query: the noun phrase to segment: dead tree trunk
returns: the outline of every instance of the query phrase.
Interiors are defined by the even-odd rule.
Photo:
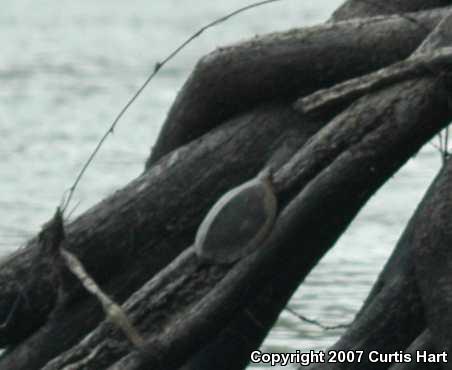
[[[440,267],[449,265],[450,255],[444,251],[451,242],[450,225],[452,178],[452,162],[448,161],[430,187],[408,225],[359,313],[350,328],[331,349],[338,350],[363,350],[366,354],[373,350],[382,353],[393,353],[402,350],[412,354],[417,350],[430,350],[430,352],[441,352],[445,350],[450,354],[448,325],[449,315],[444,312],[450,308],[448,302],[442,302],[450,296],[444,293],[451,275]],[[364,368],[387,369],[391,364],[371,363],[365,361],[361,363],[347,364],[347,369],[360,369]],[[428,365],[421,363],[399,364],[393,369],[423,369]],[[312,365],[309,369],[343,369],[339,364],[330,364]],[[429,311],[434,316],[429,324]],[[439,335],[443,330],[447,330],[447,334]],[[438,364],[433,368],[443,369]],[[363,359],[367,360],[368,356],[364,354]],[[431,330],[437,335],[432,337]],[[432,329],[426,329],[426,325]]]
[[[415,11],[409,14],[333,22],[348,17],[378,14],[352,0],[336,12],[331,24],[266,36],[236,46],[219,50],[201,60],[174,102],[144,174],[66,226],[67,243],[97,282],[113,297],[124,304],[125,311],[147,341],[142,348],[134,348],[111,323],[102,320],[103,315],[96,300],[86,294],[76,279],[69,280],[64,287],[67,299],[58,303],[54,269],[37,239],[3,263],[0,269],[0,315],[6,319],[0,330],[0,343],[11,348],[0,360],[0,369],[213,369],[241,369],[247,365],[250,351],[259,345],[294,291],[327,250],[332,246],[370,196],[410,157],[451,120],[449,65],[435,64],[387,83],[364,89],[359,84],[353,102],[330,120],[324,115],[308,116],[297,111],[297,99],[322,89],[402,60],[409,56],[452,9],[436,7],[446,2],[432,0],[421,3],[403,1],[385,2],[381,14]],[[277,221],[270,236],[258,251],[231,265],[210,264],[198,259],[191,247],[196,229],[205,213],[222,193],[254,175],[267,164],[275,170],[274,185],[279,204]],[[378,319],[383,335],[397,320],[402,330],[397,340],[379,343],[388,347],[402,345],[405,349],[426,327],[420,297],[428,297],[421,286],[412,283],[412,255],[399,246],[395,254],[353,326],[337,345],[345,347],[371,340],[362,331]],[[382,321],[379,306],[382,302],[394,304],[394,314]],[[401,317],[404,308],[412,303],[412,316]],[[437,325],[439,312],[431,311],[432,326]],[[395,281],[388,290],[384,276]],[[436,296],[430,297],[446,308],[446,303]],[[405,297],[399,297],[401,288],[411,292]],[[420,322],[418,326],[408,326],[414,318]],[[440,341],[447,348],[447,339]]]

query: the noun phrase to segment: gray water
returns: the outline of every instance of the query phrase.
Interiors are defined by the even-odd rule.
[[[130,0],[126,1],[112,0],[3,0],[0,15],[0,153],[0,251],[5,254],[23,245],[51,215],[85,160],[122,105],[128,100],[155,65],[173,48],[201,26],[222,15],[249,2],[240,0],[217,2],[194,0],[168,0],[162,1]],[[76,195],[78,206],[74,214],[78,214],[133,179],[140,171],[172,100],[198,58],[214,48],[258,34],[323,22],[342,1],[338,0],[285,0],[241,15],[210,31],[199,38],[165,69],[131,108],[86,175]],[[324,259],[294,296],[290,305],[300,313],[329,325],[351,321],[409,217],[440,165],[439,156],[431,146],[427,146],[375,195],[336,246]],[[333,343],[341,331],[326,332],[296,319],[285,311],[263,346],[265,350],[280,351],[322,349]]]

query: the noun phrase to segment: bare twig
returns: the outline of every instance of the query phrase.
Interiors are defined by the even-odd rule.
[[[267,4],[281,1],[283,0],[263,0],[243,7],[236,10],[209,23],[201,28],[189,37],[171,52],[160,62],[156,63],[153,70],[141,86],[132,97],[119,112],[108,129],[101,138],[76,177],[72,185],[68,190],[68,194],[65,200],[61,205],[61,208],[64,213],[70,203],[74,193],[84,174],[105,142],[109,135],[113,133],[119,121],[134,102],[162,68],[185,48],[189,44],[198,37],[205,31],[222,23],[237,15],[253,8],[259,7]]]
[[[89,275],[78,258],[73,254],[64,248],[65,242],[65,233],[63,217],[61,210],[57,208],[54,217],[47,223],[43,227],[39,235],[39,239],[45,258],[49,258],[50,263],[58,280],[59,299],[62,299],[65,293],[65,289],[63,275],[66,267],[75,275],[87,291],[96,297],[101,304],[108,319],[120,329],[121,329],[131,343],[137,347],[141,347],[144,341],[136,329],[132,324],[120,306],[113,301],[95,282],[93,278]],[[9,319],[7,317],[6,326]]]
[[[435,149],[440,153],[442,153],[441,145],[441,141],[440,144],[440,145],[436,144],[435,142],[431,141],[429,141],[429,145],[433,147]]]
[[[319,327],[324,330],[335,330],[340,329],[347,328],[351,325],[349,324],[341,324],[329,326],[330,325],[325,325],[318,321],[313,319],[308,318],[303,315],[300,314],[293,309],[289,307],[286,307],[285,310],[302,321]]]
[[[106,294],[100,288],[86,271],[77,257],[63,248],[61,248],[60,253],[69,269],[80,281],[87,291],[96,297],[102,305],[104,311],[107,317],[110,321],[121,329],[131,343],[135,346],[140,348],[144,344],[144,340],[133,325],[121,307],[117,304]]]
[[[77,209],[80,206],[81,202],[82,201],[78,201],[71,210],[70,210],[68,215],[67,218],[70,219],[73,214]]]
[[[99,346],[98,346],[90,352],[90,354],[86,357],[76,362],[64,367],[62,370],[73,370],[82,369],[94,358],[95,358],[100,351],[101,347]]]

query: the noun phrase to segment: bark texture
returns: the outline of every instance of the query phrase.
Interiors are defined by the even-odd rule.
[[[255,38],[246,42],[218,49],[202,58],[182,88],[169,112],[147,163],[147,169],[160,158],[180,146],[195,139],[217,126],[223,121],[256,105],[271,101],[293,99],[339,82],[380,68],[405,58],[413,52],[439,21],[444,14],[435,10],[411,15],[415,22],[401,16],[379,17],[372,19],[359,19],[346,22],[335,23],[267,35]]]

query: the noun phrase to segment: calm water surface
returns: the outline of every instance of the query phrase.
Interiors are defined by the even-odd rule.
[[[250,2],[238,0],[223,2],[192,0],[144,1],[92,0],[3,0],[0,16],[0,149],[0,249],[5,254],[21,246],[49,218],[84,161],[119,109],[135,91],[155,65],[176,45],[204,24]],[[133,179],[140,171],[172,100],[198,58],[214,48],[257,34],[323,22],[339,4],[341,0],[286,0],[239,16],[203,35],[166,68],[132,107],[87,174],[76,196],[79,205],[75,213],[79,213]],[[291,306],[302,314],[329,324],[343,323],[351,320],[391,250],[412,211],[439,167],[440,162],[437,153],[427,146],[375,195],[333,250],[324,259],[292,299]],[[299,321],[284,311],[278,323],[264,344],[265,349],[278,351],[320,349],[332,344],[340,332],[326,332]]]

